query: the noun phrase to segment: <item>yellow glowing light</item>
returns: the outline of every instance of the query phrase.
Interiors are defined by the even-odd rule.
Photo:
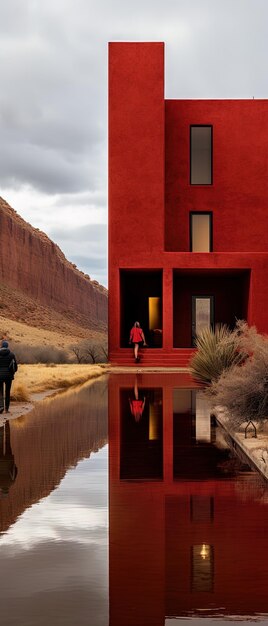
[[[210,553],[210,546],[206,544],[202,544],[202,549],[201,547],[200,555],[204,560],[208,558]]]
[[[149,440],[158,440],[160,437],[160,431],[161,425],[159,413],[158,408],[158,406],[150,403],[149,410]]]
[[[149,330],[153,330],[157,329],[161,327],[161,301],[160,297],[149,297],[148,299],[149,311]]]

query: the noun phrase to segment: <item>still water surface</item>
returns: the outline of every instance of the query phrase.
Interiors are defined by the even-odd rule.
[[[48,400],[25,417],[10,421],[0,428],[0,547],[1,553],[0,626],[77,626],[176,626],[239,623],[268,624],[268,490],[263,481],[235,456],[210,418],[209,410],[200,391],[193,389],[188,377],[175,375],[111,375],[96,383]],[[109,525],[108,520],[108,482],[109,486]]]

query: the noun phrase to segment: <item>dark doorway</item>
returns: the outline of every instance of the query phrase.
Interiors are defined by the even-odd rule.
[[[234,327],[236,319],[243,319],[247,320],[248,310],[248,299],[250,279],[250,270],[233,270],[174,270],[173,275],[173,314],[174,348],[184,348],[192,346],[193,325],[194,321],[192,317],[192,307],[193,297],[201,299],[204,298],[211,299],[210,310],[213,324],[227,324],[230,328]],[[209,309],[209,303],[207,299],[206,305]]]
[[[121,314],[121,338],[120,343],[121,347],[129,347],[129,337],[130,331],[135,321],[139,321],[144,332],[146,341],[149,347],[157,348],[162,346],[162,270],[120,270],[120,292]]]

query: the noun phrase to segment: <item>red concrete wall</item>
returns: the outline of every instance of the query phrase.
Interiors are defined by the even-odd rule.
[[[111,43],[109,47],[109,165],[110,253],[112,262],[127,260],[133,256],[137,259],[140,253],[144,259],[150,260],[151,253],[163,248],[164,235],[163,230],[164,186],[164,48],[162,43],[152,44],[127,43],[117,44]]]
[[[267,118],[268,104],[266,100],[167,100],[165,104],[166,174],[166,220],[165,229],[167,250],[189,251],[189,211],[213,211],[213,250],[221,252],[266,251],[268,247],[268,229],[264,230],[264,219],[267,224],[268,204],[268,133]],[[190,125],[213,125],[213,185],[190,185]]]
[[[173,351],[173,269],[214,271],[247,270],[250,276],[248,303],[248,323],[256,325],[260,332],[268,332],[267,308],[268,300],[266,285],[267,273],[268,221],[268,128],[266,124],[268,105],[266,100],[210,101],[164,100],[164,47],[162,43],[112,43],[109,52],[109,320],[109,348],[111,361],[116,363],[116,356],[120,351],[120,269],[163,270],[163,346],[161,350],[167,355]],[[213,124],[213,186],[190,186],[190,124]],[[189,211],[213,211],[213,253],[189,253]],[[223,299],[228,297],[228,293],[223,292]],[[122,301],[121,312],[126,307]]]
[[[142,43],[111,43],[109,47],[109,291],[111,295],[109,311],[111,332],[110,337],[110,346],[119,345],[119,289],[117,268],[132,263],[139,265],[138,258],[142,259],[140,264],[149,263],[152,253],[157,254],[164,246],[164,123],[164,46],[161,42],[156,44]]]

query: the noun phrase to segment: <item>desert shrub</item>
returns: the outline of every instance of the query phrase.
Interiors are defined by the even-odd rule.
[[[190,370],[193,378],[204,383],[211,383],[212,380],[217,380],[224,371],[242,363],[245,359],[246,355],[240,344],[240,337],[238,332],[231,331],[226,325],[217,325],[214,331],[210,328],[205,328],[196,338],[196,343],[197,351],[190,361]]]
[[[98,363],[106,363],[108,358],[108,349],[106,344],[96,343],[89,340],[85,340],[77,344],[69,347],[74,355],[76,362],[81,363],[93,364]]]
[[[251,420],[262,423],[268,419],[268,338],[258,333],[254,327],[249,328],[245,322],[239,322],[234,332],[239,350],[248,352],[249,357],[244,363],[242,367],[234,366],[229,371],[225,370],[219,378],[212,383],[209,392],[212,398],[214,405],[220,405],[228,408],[229,418],[232,426],[237,427],[243,422]]]
[[[237,320],[236,325],[234,329],[231,334],[231,338],[235,341],[239,351],[242,352],[247,353],[249,356],[254,354],[257,358],[262,355],[265,355],[267,348],[267,336],[258,333],[255,326],[248,326],[247,322],[243,320]]]
[[[57,363],[55,364],[68,363],[70,360],[67,351],[57,348],[54,346],[32,346],[14,343],[11,347],[15,354],[17,359],[18,363],[30,364],[41,363],[50,364]]]

